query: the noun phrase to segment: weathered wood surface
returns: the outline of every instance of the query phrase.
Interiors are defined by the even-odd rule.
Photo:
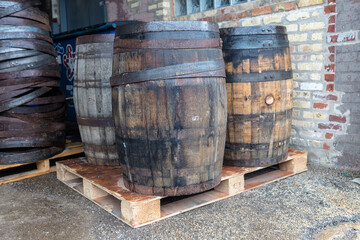
[[[285,27],[267,26],[259,26],[257,27],[250,27],[223,29],[221,33],[224,44],[223,49],[227,75],[228,119],[224,164],[234,166],[266,166],[275,164],[286,160],[288,152],[289,140],[291,130],[293,85],[289,46]]]
[[[74,101],[81,137],[84,144],[84,150],[88,161],[93,164],[100,165],[106,165],[115,166],[120,164],[115,144],[115,131],[112,116],[111,92],[110,79],[112,72],[112,64],[113,44],[114,34],[105,34],[103,35],[96,35],[82,36],[77,38],[77,43],[76,62],[74,82]]]
[[[286,161],[263,171],[264,167],[245,167],[223,166],[222,173],[221,182],[216,188],[206,192],[184,197],[173,197],[169,202],[165,197],[160,197],[137,194],[129,191],[124,185],[122,175],[119,167],[112,167],[96,166],[86,163],[84,158],[80,158],[57,162],[57,175],[58,179],[68,186],[80,193],[120,220],[132,227],[139,227],[162,220],[166,218],[222,200],[251,189],[303,172],[307,170],[307,153],[305,152],[289,149],[289,156]]]
[[[225,140],[226,126],[226,91],[224,66],[218,29],[215,24],[204,22],[193,22],[166,22],[138,23],[118,28],[114,44],[113,75],[111,81],[113,88],[113,108],[116,130],[117,146],[120,157],[125,186],[134,192],[151,195],[184,195],[204,191],[212,188],[220,182]]]

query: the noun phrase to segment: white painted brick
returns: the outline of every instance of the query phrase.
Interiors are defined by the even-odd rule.
[[[317,54],[315,55],[311,55],[310,59],[313,61],[322,60],[324,60],[324,56],[321,54]]]
[[[270,16],[272,15],[268,16],[267,16],[263,18],[264,24],[267,25],[273,23],[281,23],[282,21],[282,17],[283,16],[279,15]]]
[[[307,35],[309,34],[305,33],[301,33],[303,34],[288,34],[288,38],[290,42],[302,42],[307,40]]]
[[[324,39],[323,38],[323,33],[313,33],[311,37],[311,40],[315,41],[320,40]]]
[[[301,83],[300,88],[302,90],[322,90],[323,88],[323,84],[319,83],[313,83],[303,82],[305,83]]]
[[[305,121],[297,120],[292,120],[292,124],[296,126],[308,128],[313,128],[314,126],[314,122]]]
[[[299,108],[310,108],[310,104],[311,105],[309,101],[294,100],[293,102],[293,106]]]
[[[298,25],[296,24],[288,24],[290,25],[285,25],[287,29],[287,32],[291,32],[298,31]]]
[[[303,12],[293,11],[293,12],[289,14],[286,18],[287,20],[291,22],[305,19],[308,19],[310,16],[309,12]]]
[[[322,80],[321,79],[321,74],[317,73],[314,73],[310,74],[310,79],[316,81]]]
[[[259,18],[249,18],[251,19],[246,19],[241,21],[241,25],[244,26],[252,26],[261,25],[261,19]]]
[[[321,139],[323,137],[323,133],[318,131],[308,130],[302,130],[299,132],[302,137],[309,138],[314,138]]]
[[[298,51],[301,52],[322,52],[323,48],[322,44],[318,43],[316,44],[309,44],[299,45],[298,47]]]
[[[312,112],[304,111],[303,113],[303,117],[306,118],[312,119],[323,120],[328,120],[328,114],[319,112]]]
[[[321,71],[323,68],[323,63],[319,62],[310,62],[308,63],[299,63],[297,64],[298,70],[309,71]]]
[[[311,94],[310,92],[304,91],[294,91],[293,95],[295,99],[296,98],[306,98],[306,99],[310,98]]]
[[[325,27],[325,23],[323,22],[312,22],[310,23],[300,24],[300,31],[308,31],[313,30],[324,29]]]

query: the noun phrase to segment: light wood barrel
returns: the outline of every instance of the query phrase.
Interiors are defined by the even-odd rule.
[[[220,30],[223,41],[223,51],[226,68],[227,79],[228,113],[227,133],[225,150],[224,165],[245,167],[268,166],[276,164],[287,159],[290,134],[291,132],[293,85],[292,72],[290,58],[289,44],[285,27],[279,26],[258,26],[254,27],[229,28]]]
[[[115,130],[112,117],[111,92],[110,79],[112,72],[112,62],[114,34],[104,34],[102,35],[90,35],[78,37],[76,44],[76,53],[74,85],[74,103],[81,136],[84,146],[84,151],[89,163],[99,165],[106,165],[113,166],[120,165],[115,143]]]
[[[117,28],[114,46],[113,73],[111,80],[113,88],[113,110],[116,129],[117,146],[121,162],[125,186],[132,191],[143,194],[173,196],[192,194],[210,189],[219,184],[221,176],[226,132],[226,91],[225,74],[221,48],[221,41],[217,25],[212,23],[205,22],[185,21],[173,22],[164,22],[138,23]]]

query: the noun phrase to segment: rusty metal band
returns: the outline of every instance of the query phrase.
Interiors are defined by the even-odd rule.
[[[115,127],[113,118],[89,118],[81,117],[77,116],[77,122],[79,125],[95,127]]]
[[[31,88],[27,88],[23,89],[7,92],[3,94],[0,94],[0,102],[3,102],[4,101],[12,98],[23,94],[30,91],[31,90],[33,89]]]
[[[20,18],[30,19],[48,25],[50,25],[48,15],[37,8],[33,7],[31,7],[26,9],[12,14],[11,16],[17,17]]]
[[[34,61],[20,65],[3,69],[0,70],[0,73],[8,72],[21,71],[33,69],[46,69],[50,70],[59,69],[59,66],[54,57],[53,57],[49,55],[40,55],[42,60],[36,61]]]
[[[19,39],[37,39],[42,40],[48,42],[52,44],[53,43],[52,38],[46,35],[34,32],[11,32],[9,33],[2,33],[0,36],[0,40]]]
[[[259,158],[241,159],[232,159],[225,157],[224,160],[224,166],[229,166],[248,167],[263,167],[272,166],[279,163],[286,161],[288,157],[288,152],[286,148],[285,150],[281,155],[264,158]]]
[[[32,56],[20,58],[13,60],[11,60],[0,62],[0,71],[6,69],[15,67],[23,65],[28,65],[31,63],[38,62],[42,62],[47,61],[45,62],[51,61],[55,58],[54,57],[47,55],[44,54],[40,52],[38,52],[39,54]]]
[[[229,115],[227,119],[228,123],[248,121],[270,122],[272,122],[281,120],[290,119],[292,116],[292,109],[288,109],[288,110],[280,112],[267,113],[255,114],[237,114]]]
[[[89,151],[100,152],[104,152],[117,153],[117,149],[116,145],[99,145],[91,144],[84,142],[83,143],[84,148],[85,152],[85,153]]]
[[[8,165],[12,164],[25,163],[34,162],[40,160],[46,159],[56,155],[60,153],[64,150],[65,146],[61,147],[56,147],[44,148],[38,149],[38,148],[25,151],[22,151],[18,150],[15,152],[10,153],[8,152],[1,152],[0,150],[0,165]]]
[[[41,97],[34,99],[33,100],[26,103],[28,105],[33,105],[44,104],[55,103],[64,102],[65,100],[65,94],[63,92],[59,92],[59,95],[55,96],[45,97]]]
[[[161,188],[157,187],[152,187],[141,185],[135,183],[131,183],[128,178],[124,175],[123,174],[123,178],[125,187],[129,189],[130,191],[138,193],[147,195],[170,196],[188,195],[197,193],[212,189],[213,188],[219,184],[221,180],[221,175],[212,180],[207,181],[202,183],[185,186],[179,187],[165,187]]]
[[[60,78],[60,74],[58,71],[52,70],[26,70],[22,71],[9,73],[1,73],[0,76],[0,84],[2,79],[7,79],[5,80],[12,79],[20,79],[36,77],[53,77]]]
[[[5,8],[0,10],[0,18],[2,18],[4,17],[20,11],[24,10],[28,8],[36,5],[40,5],[41,3],[40,1],[34,0],[27,0],[29,1],[19,2],[18,2],[11,6],[9,6]]]
[[[111,86],[117,86],[126,84],[142,82],[149,81],[169,79],[178,78],[186,78],[197,77],[196,73],[197,74],[202,73],[206,73],[207,77],[209,72],[215,71],[218,73],[218,77],[225,77],[224,63],[221,59],[220,61],[207,61],[188,63],[173,65],[142,71],[129,73],[127,72],[117,75],[113,76],[110,80]]]
[[[80,36],[76,38],[76,45],[86,44],[93,43],[113,43],[114,41],[115,35],[113,34],[96,34],[94,35],[88,35]]]
[[[43,42],[36,40],[32,39],[29,39],[25,40],[4,40],[0,41],[0,47],[12,47],[26,49],[37,50],[41,52],[47,53],[55,57],[57,56],[57,54],[52,44],[51,44],[47,42]]]
[[[242,152],[254,150],[260,151],[265,150],[269,150],[271,144],[269,142],[267,143],[248,143],[250,144],[244,143],[230,143],[226,142],[225,147],[225,149],[235,151],[242,151]],[[288,145],[290,140],[290,139],[288,136],[287,138],[279,141],[273,141],[272,144],[272,148],[278,148],[284,145]]]
[[[0,18],[0,24],[3,25],[23,26],[30,26],[39,28],[49,32],[51,31],[51,27],[42,23],[28,19],[24,19],[15,17],[7,16],[9,17]]]
[[[219,38],[214,38],[212,39],[157,39],[149,40],[127,39],[115,39],[114,44],[114,53],[117,53],[118,51],[122,52],[126,49],[189,49],[212,48],[222,48],[222,40]]]
[[[223,48],[223,50],[243,50],[258,49],[262,49],[267,48],[265,49],[274,48],[289,48],[289,42],[288,40],[276,39],[270,39],[272,40],[267,39],[261,40],[263,39],[252,40],[254,41],[247,39],[249,40],[236,39],[232,41],[227,41],[224,39]]]
[[[289,71],[265,71],[261,73],[255,73],[257,72],[251,73],[235,74],[231,74],[227,73],[226,77],[226,81],[227,83],[246,82],[263,82],[272,81],[285,80],[292,79],[293,77],[293,73],[290,69]]]
[[[128,138],[124,133],[124,136],[120,136],[116,134],[117,143],[118,142],[122,144],[125,143],[126,145],[130,145],[134,142],[139,142],[143,141],[144,145],[147,145],[146,141],[170,141],[173,139],[180,141],[196,140],[202,137],[208,136],[210,135],[214,137],[219,137],[219,132],[225,131],[227,125],[223,125],[218,127],[213,127],[194,129],[190,128],[186,129],[178,129],[166,130],[152,129],[148,130],[146,134],[137,138]],[[143,133],[143,129],[139,129],[139,133]]]
[[[63,106],[57,109],[52,111],[39,113],[40,112],[35,112],[27,114],[25,115],[28,117],[40,119],[55,119],[60,117],[61,118],[65,112],[66,107],[64,103]],[[14,116],[18,117],[23,113],[15,113],[11,115]],[[11,111],[9,111],[9,113],[14,113]]]
[[[244,27],[226,28],[220,29],[220,36],[237,35],[255,35],[274,34],[286,34],[287,32],[286,27],[284,26],[278,26],[275,25],[271,26],[258,26]]]
[[[32,78],[21,78],[6,80],[0,80],[0,92],[5,92],[7,88],[10,90],[16,88],[17,90],[19,86],[20,89],[23,85],[24,87],[29,86],[34,86],[37,84],[46,83],[50,79],[43,77],[36,77]],[[53,80],[53,79],[51,80],[52,82]],[[13,86],[12,84],[13,82]]]
[[[59,132],[43,133],[39,133],[38,135],[34,135],[29,137],[21,137],[5,138],[1,138],[0,141],[0,149],[18,148],[39,147],[45,147],[60,146],[63,144],[63,140],[65,137],[65,132],[63,131],[57,131]]]
[[[218,25],[215,23],[203,21],[155,21],[151,22],[140,22],[132,23],[116,27],[116,35],[127,34],[139,33],[146,32],[153,32],[176,31],[201,31],[218,32],[219,30]]]
[[[0,25],[0,32],[5,33],[25,32],[28,33],[36,33],[41,34],[47,36],[49,36],[49,32],[42,29],[30,26],[18,26],[4,25]]]
[[[22,107],[22,106],[14,108],[10,110],[8,110],[9,113],[20,114],[30,114],[35,113],[39,114],[40,113],[51,112],[63,107],[63,105],[66,103],[51,103],[49,104],[37,106],[30,106],[32,107],[26,106]]]
[[[0,64],[2,64],[1,62],[4,61],[9,61],[15,59],[27,57],[36,56],[42,54],[41,52],[34,50],[19,50],[21,51],[17,51],[5,53],[1,53],[0,55]]]
[[[5,138],[22,137],[25,135],[33,135],[38,134],[51,133],[65,130],[65,124],[53,124],[49,126],[44,126],[38,125],[37,127],[25,129],[20,129],[16,130],[14,129],[7,131],[0,131],[0,137],[2,138],[7,137]]]
[[[28,102],[30,102],[40,96],[50,91],[51,89],[52,88],[44,87],[43,88],[37,89],[30,93],[13,100],[1,103],[0,104],[0,113],[13,108],[24,104]]]

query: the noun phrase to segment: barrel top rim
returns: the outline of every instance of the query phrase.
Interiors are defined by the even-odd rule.
[[[268,26],[262,25],[258,26],[239,27],[221,28],[220,31],[221,36],[234,35],[257,35],[276,34],[287,34],[287,31],[286,26],[280,25],[270,25]]]
[[[109,33],[111,34],[98,34],[86,35],[80,36],[76,38],[76,45],[86,44],[93,43],[113,43],[115,36],[116,35]]]
[[[193,21],[187,20],[189,21],[163,21],[143,22],[139,22],[131,23],[116,27],[116,36],[123,34],[133,34],[147,32],[154,32],[177,31],[199,31],[216,32],[220,32],[217,24],[212,22],[204,21]]]

